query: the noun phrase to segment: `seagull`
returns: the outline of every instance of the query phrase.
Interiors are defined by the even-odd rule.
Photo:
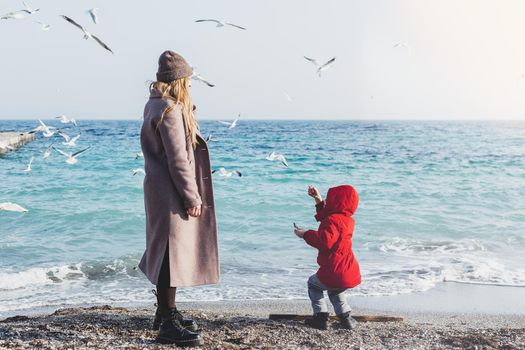
[[[32,169],[31,167],[33,160],[34,162],[34,156],[32,156],[25,170],[23,171],[29,173],[33,170]]]
[[[133,174],[133,176],[134,176],[139,173],[144,174],[145,176],[145,172],[144,168],[139,168],[132,170]]]
[[[81,30],[84,34],[84,39],[88,39],[91,38],[93,39],[105,49],[112,53],[113,55],[113,51],[104,43],[97,37],[94,35],[88,32],[80,25],[72,19],[64,15],[61,15],[61,17]]]
[[[28,210],[24,208],[17,204],[9,202],[3,202],[5,203],[0,203],[0,211],[5,211],[24,212],[28,212]]]
[[[266,158],[267,160],[272,161],[277,160],[281,162],[284,166],[288,167],[288,163],[283,154],[276,154],[273,150],[273,152],[269,154]]]
[[[53,145],[52,143],[43,153],[43,157],[44,159],[48,158],[51,154],[51,149]]]
[[[18,11],[16,12],[12,12],[8,13],[1,17],[0,18],[1,19],[6,19],[4,20],[11,19],[15,19],[20,20],[25,18],[25,14],[22,13],[22,11]]]
[[[41,9],[33,9],[29,6],[25,3],[27,2],[22,1],[23,6],[24,4],[25,9],[19,11],[24,12],[25,12],[29,14],[29,15],[34,14],[34,13],[39,11]]]
[[[191,77],[191,79],[202,82],[203,83],[210,87],[214,87],[215,85],[209,82],[199,74],[198,73],[194,71]]]
[[[412,49],[411,48],[408,44],[404,43],[397,43],[393,45],[393,48],[403,48],[407,50],[408,56],[411,56]]]
[[[91,146],[81,150],[74,153],[67,153],[57,148],[53,147],[53,149],[54,149],[60,153],[68,158],[66,161],[66,163],[71,164],[75,164],[79,161],[78,160],[76,157],[87,150],[91,148]]]
[[[221,123],[225,125],[229,125],[228,129],[232,129],[236,127],[237,125],[238,120],[240,117],[240,113],[238,117],[239,118],[237,118],[231,122],[219,121]]]
[[[73,118],[69,118],[65,115],[60,115],[62,116],[57,116],[56,119],[60,119],[60,122],[64,124],[71,123],[75,126],[77,126],[76,120]]]
[[[39,119],[39,121],[41,125],[35,129],[33,130],[42,132],[44,137],[48,138],[54,135],[55,133],[55,131],[51,131],[51,129],[56,129],[53,127],[49,127],[45,124]]]
[[[236,170],[229,172],[224,168],[220,168],[212,171],[212,174],[218,172],[218,175],[222,177],[230,177],[234,174],[235,174],[240,177],[242,177],[242,173],[240,171]]]
[[[75,147],[76,145],[76,140],[82,135],[80,134],[76,135],[75,137],[71,137],[65,133],[59,132],[59,135],[63,137],[65,140],[66,141],[62,143],[63,145],[71,147]]]
[[[98,24],[98,17],[96,12],[98,11],[98,8],[92,8],[87,11],[90,16],[92,20],[95,24]]]
[[[137,151],[135,159],[143,158],[144,156],[142,151],[138,152]]]
[[[44,23],[40,21],[37,21],[35,22],[41,25],[41,29],[44,31],[49,31],[51,27],[51,25]]]
[[[283,91],[283,93],[286,98],[289,102],[293,102],[293,98],[285,91]]]
[[[235,27],[239,29],[246,30],[246,28],[230,23],[225,22],[214,19],[202,19],[194,21],[199,23],[202,22],[213,22],[217,24],[216,27],[223,27],[227,25]]]
[[[304,58],[314,64],[317,68],[317,73],[321,78],[321,73],[331,67],[334,62],[336,58],[334,57],[327,61],[326,63],[322,64],[316,60],[308,57],[304,56]]]
[[[210,142],[217,141],[213,136],[211,132],[206,138],[205,140],[207,143]]]

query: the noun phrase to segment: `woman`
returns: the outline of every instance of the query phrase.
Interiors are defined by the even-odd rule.
[[[156,285],[157,310],[153,329],[160,329],[156,342],[190,346],[203,345],[202,337],[195,332],[198,328],[193,320],[183,318],[175,304],[177,288],[218,283],[219,269],[216,220],[215,215],[210,161],[207,145],[198,132],[198,125],[193,113],[194,109],[190,96],[189,89],[192,70],[183,57],[171,51],[166,51],[160,56],[156,82],[150,85],[150,98],[145,107],[143,124],[141,132],[141,145],[145,162],[144,194],[146,217],[146,249],[139,266],[151,282]]]

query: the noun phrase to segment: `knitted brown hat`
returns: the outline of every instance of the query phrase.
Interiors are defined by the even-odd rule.
[[[173,51],[167,50],[161,54],[158,64],[159,64],[157,75],[157,81],[169,83],[177,79],[189,77],[192,75],[193,71],[189,64],[188,64],[183,57]]]

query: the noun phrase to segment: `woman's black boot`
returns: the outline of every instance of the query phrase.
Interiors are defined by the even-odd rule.
[[[153,289],[152,292],[157,298],[157,303],[154,305],[158,307],[156,310],[152,328],[154,330],[159,330],[162,320],[162,314],[163,308],[158,295],[157,291]],[[176,314],[175,316],[182,326],[188,330],[194,332],[198,331],[198,325],[194,320],[190,319],[184,318],[180,312],[175,308]]]
[[[311,327],[322,330],[326,330],[328,325],[328,321],[329,313],[327,312],[318,312],[320,313],[315,313],[312,318],[308,318],[305,320],[305,324]]]
[[[183,347],[189,347],[200,346],[204,344],[202,337],[197,333],[195,333],[184,328],[178,320],[176,315],[178,312],[174,307],[167,310],[163,310],[162,320],[156,342],[164,344],[174,344]]]

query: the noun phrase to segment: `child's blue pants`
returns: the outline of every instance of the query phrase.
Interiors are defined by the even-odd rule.
[[[345,289],[335,289],[329,288],[322,284],[315,273],[308,280],[308,292],[311,302],[314,313],[324,312],[328,312],[326,301],[324,295],[324,291],[326,290],[329,298],[334,308],[336,315],[339,315],[351,311],[351,308],[347,302],[346,297]]]

